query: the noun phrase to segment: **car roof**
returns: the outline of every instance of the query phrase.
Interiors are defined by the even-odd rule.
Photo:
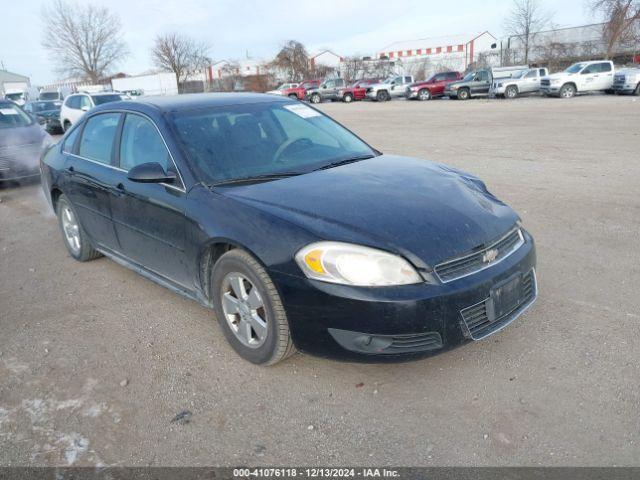
[[[151,107],[161,111],[170,111],[187,110],[206,107],[240,105],[244,104],[267,103],[295,103],[295,101],[289,99],[271,95],[255,93],[202,93],[198,94],[188,94],[164,96],[144,96],[134,101],[112,102],[101,105],[92,111],[108,109],[126,108],[139,109],[143,106]]]

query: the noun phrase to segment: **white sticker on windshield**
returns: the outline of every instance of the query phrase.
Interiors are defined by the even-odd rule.
[[[0,108],[0,114],[5,115],[18,115],[18,113],[15,109],[9,108]]]
[[[301,104],[295,104],[293,105],[285,105],[284,108],[294,113],[303,118],[308,118],[320,116],[322,115],[319,112],[305,105]]]

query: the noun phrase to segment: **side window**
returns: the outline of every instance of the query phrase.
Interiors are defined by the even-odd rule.
[[[31,104],[27,104],[23,106],[23,110],[31,114],[32,112],[33,114],[33,108]]]
[[[410,76],[406,76],[405,78],[404,76],[404,83],[411,83],[412,81],[412,80]]]
[[[450,72],[446,74],[448,80],[456,80],[458,77],[456,73],[454,72]]]
[[[74,146],[79,133],[81,129],[79,125],[69,133],[64,141],[63,148],[63,152],[68,153],[74,153]]]
[[[539,69],[539,74],[542,78],[542,76],[546,76],[546,72],[545,69]]]
[[[333,88],[335,84],[335,81],[331,80],[330,80],[326,82],[325,83],[325,88],[330,89],[328,88]]]
[[[139,115],[131,114],[127,114],[123,126],[120,148],[120,167],[128,171],[132,168],[138,165],[151,162],[160,163],[166,172],[169,168],[169,154],[159,133],[154,125],[147,119]]]
[[[118,124],[120,117],[120,113],[106,113],[93,116],[86,123],[80,141],[78,154],[83,157],[102,163],[110,165],[114,140]]]
[[[73,95],[68,97],[66,101],[66,105],[68,108],[75,109],[79,109],[80,107],[80,97],[77,95]]]
[[[487,71],[480,71],[476,76],[476,80],[479,81],[488,81],[489,78],[488,73]]]
[[[609,63],[601,63],[600,66],[600,72],[610,72],[611,70],[611,64]]]
[[[537,70],[531,70],[526,74],[525,78],[536,78],[537,76]]]
[[[599,73],[600,71],[600,64],[593,64],[588,66],[580,73],[583,74],[588,74]]]
[[[90,98],[86,95],[82,95],[81,97],[80,95],[80,108],[82,108],[86,107],[89,109],[92,107]]]

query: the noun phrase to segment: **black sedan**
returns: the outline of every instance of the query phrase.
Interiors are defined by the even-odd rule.
[[[63,129],[60,120],[60,113],[62,105],[62,101],[56,100],[40,100],[29,102],[22,108],[27,112],[34,116],[40,125],[49,133],[63,133]]]
[[[0,100],[0,184],[25,181],[39,176],[39,158],[41,153],[51,142],[51,138],[40,126],[37,122],[13,102]]]
[[[272,364],[299,350],[323,356],[355,360],[403,360],[431,355],[487,336],[505,327],[533,303],[537,295],[534,242],[514,211],[492,195],[478,178],[437,163],[380,153],[333,120],[309,106],[284,98],[254,94],[201,94],[112,103],[90,110],[42,160],[42,186],[58,216],[67,250],[76,260],[87,261],[103,254],[169,288],[212,308],[229,342],[242,357],[257,364]]]

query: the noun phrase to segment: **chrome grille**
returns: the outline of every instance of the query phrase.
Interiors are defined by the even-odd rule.
[[[550,80],[546,79],[542,79],[540,83],[543,86],[550,86]]]
[[[490,297],[479,303],[464,309],[460,311],[463,320],[470,337],[475,340],[481,339],[493,333],[507,325],[514,320],[532,304],[537,295],[537,288],[535,276],[535,271],[531,270],[522,277],[522,292],[521,299],[517,306],[511,311],[501,317],[496,318],[492,318],[491,313]]]
[[[515,228],[502,237],[483,248],[469,254],[449,260],[439,264],[435,267],[435,271],[442,282],[449,282],[472,274],[478,272],[495,264],[506,258],[518,249],[524,242],[524,238],[519,228]]]

